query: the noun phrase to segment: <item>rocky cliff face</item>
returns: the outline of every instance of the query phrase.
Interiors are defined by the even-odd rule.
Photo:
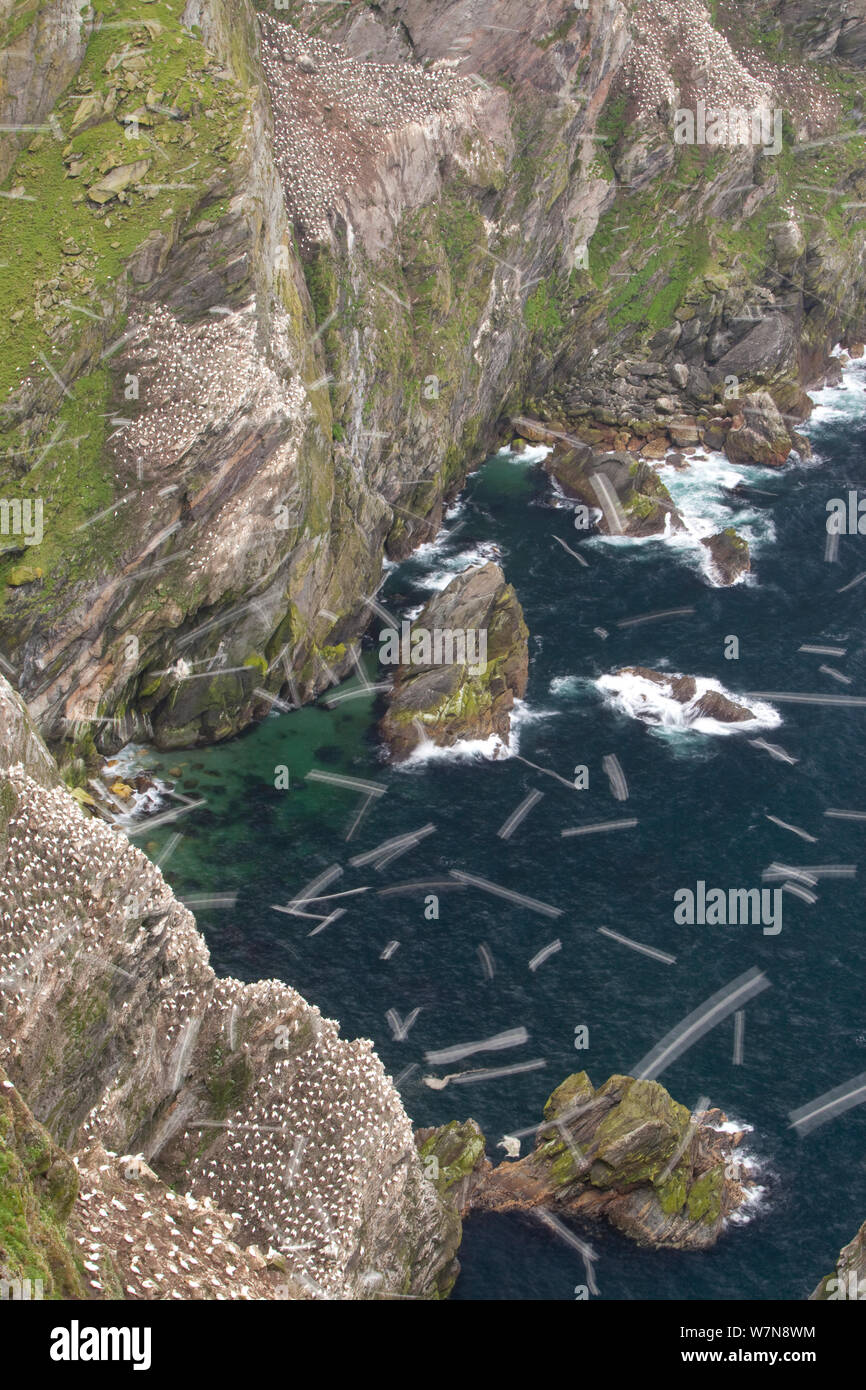
[[[293,2],[280,12],[210,0],[157,0],[144,18],[129,0],[115,0],[97,14],[59,3],[7,14],[5,39],[12,50],[0,90],[6,120],[41,128],[4,137],[7,197],[0,239],[0,288],[10,313],[0,332],[2,494],[41,513],[10,529],[0,572],[5,657],[41,728],[51,737],[111,747],[134,733],[168,747],[224,738],[263,714],[275,695],[300,704],[347,673],[386,554],[399,557],[436,530],[445,499],[521,408],[577,432],[588,444],[653,459],[669,445],[727,447],[733,459],[783,462],[807,408],[801,387],[821,375],[832,339],[857,334],[864,294],[855,208],[863,199],[858,113],[861,10],[853,3],[837,23],[809,4],[703,7],[694,0],[627,6],[498,0],[484,17],[466,0],[396,0],[332,12]],[[747,146],[676,144],[676,111],[698,103],[779,108],[782,137]],[[665,499],[638,492],[644,530],[665,523]]]
[[[13,1107],[11,1122],[0,1113],[0,1190],[20,1163],[28,1106],[45,1160],[28,1169],[34,1216],[28,1227],[34,1250],[6,1262],[10,1278],[51,1265],[58,1290],[73,1288],[76,1268],[93,1296],[160,1297],[175,1286],[183,1297],[370,1297],[397,1293],[437,1298],[453,1283],[461,1224],[426,1178],[400,1098],[368,1041],[341,1040],[338,1027],[278,980],[247,985],[215,976],[192,916],[173,896],[158,870],[116,830],[85,816],[58,779],[7,683],[1,685],[4,726],[18,732],[5,747],[0,792],[0,980],[0,1061]],[[43,1249],[39,1212],[61,1201],[68,1245],[85,1261],[71,1264]],[[67,1158],[54,1151],[59,1143],[78,1163],[80,1191],[76,1196]],[[7,766],[7,751],[24,759]]]

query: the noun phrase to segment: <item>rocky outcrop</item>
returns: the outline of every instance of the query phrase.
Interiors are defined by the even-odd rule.
[[[501,1211],[546,1208],[564,1216],[603,1218],[642,1245],[682,1249],[706,1249],[717,1241],[726,1219],[744,1200],[743,1181],[728,1174],[742,1172],[731,1156],[741,1136],[721,1132],[725,1118],[718,1110],[692,1115],[674,1100],[659,1083],[615,1075],[596,1091],[584,1071],[568,1078],[548,1099],[534,1149],[526,1158],[505,1162],[476,1176],[471,1195],[472,1210]]]
[[[840,1252],[833,1274],[825,1277],[810,1295],[810,1300],[819,1301],[866,1300],[866,1222],[855,1236]]]
[[[641,3],[633,13],[634,39],[599,127],[615,174],[615,199],[606,204],[588,255],[574,314],[588,341],[583,353],[576,347],[573,377],[558,381],[546,398],[547,411],[593,444],[631,437],[642,440],[645,458],[677,443],[722,448],[729,429],[738,460],[779,466],[792,450],[805,451],[795,426],[812,409],[802,387],[820,381],[840,323],[838,284],[847,283],[853,300],[862,302],[864,279],[850,262],[854,225],[846,220],[842,244],[786,195],[790,177],[780,157],[787,148],[838,133],[846,117],[821,71],[821,60],[841,51],[846,24],[854,53],[863,15],[827,18],[819,6],[791,4],[801,20],[783,14],[789,48],[778,67],[757,57],[756,33],[779,35],[779,6],[684,6],[669,0],[664,5]],[[746,138],[730,126],[704,134],[695,123],[699,104],[704,112],[767,109],[779,117]],[[770,397],[784,418],[767,434],[737,415],[756,411],[755,395]],[[848,164],[843,177],[852,199],[862,196],[863,171]],[[600,320],[593,286],[606,286],[607,333],[593,333]],[[770,235],[756,232],[759,209],[769,212]],[[691,114],[693,127],[675,133],[679,113]],[[812,42],[823,25],[826,43]],[[666,244],[665,228],[676,232]]]
[[[653,468],[645,461],[626,451],[601,452],[577,441],[568,447],[558,443],[552,454],[544,460],[544,469],[555,479],[567,496],[580,499],[585,506],[600,514],[597,527],[605,534],[624,534],[638,536],[661,534],[683,529],[683,523],[667,489]]]
[[[830,8],[816,0],[780,0],[775,7],[786,29],[803,44],[807,52],[817,58],[826,58],[835,54],[845,60],[858,66],[866,65],[866,3],[862,0],[847,0],[841,5]]]
[[[748,542],[736,532],[735,528],[727,527],[721,532],[702,540],[701,544],[709,550],[713,569],[722,584],[729,585],[736,583],[739,578],[750,570],[750,554]]]
[[[426,604],[418,618],[401,633],[388,633],[381,639],[380,659],[399,662],[380,731],[395,758],[403,758],[422,742],[428,740],[445,748],[463,740],[488,739],[494,734],[507,746],[510,734],[510,718],[515,699],[524,696],[528,678],[528,632],[519,602],[498,564],[492,563],[464,572]]]
[[[754,711],[734,701],[717,689],[709,688],[698,694],[698,686],[695,677],[664,673],[643,667],[623,667],[614,674],[618,677],[635,677],[661,687],[664,693],[685,707],[689,722],[704,717],[727,723],[745,722],[756,718]]]
[[[787,461],[793,447],[792,436],[770,394],[763,392],[745,396],[738,406],[730,428],[725,435],[724,448],[729,458],[735,463],[758,464],[768,467],[780,467]]]
[[[6,747],[0,749],[0,1064],[37,1121],[80,1164],[81,1192],[68,1213],[72,1241],[83,1236],[87,1288],[103,1296],[160,1297],[175,1286],[183,1297],[211,1297],[208,1276],[227,1297],[375,1297],[393,1292],[438,1298],[456,1277],[460,1223],[426,1176],[401,1099],[368,1040],[349,1041],[290,987],[275,980],[249,984],[215,975],[192,915],[176,900],[159,872],[118,830],[85,815],[70,795],[44,775],[45,758],[7,765]],[[50,1199],[35,1177],[67,1170],[51,1146],[28,1180],[33,1190],[32,1241],[39,1245],[38,1210]],[[19,705],[5,681],[0,681],[0,706],[8,728]],[[118,1253],[111,1270],[89,1255],[89,1249]],[[0,1166],[0,1216],[11,1198]],[[19,733],[9,746],[14,753],[31,734]],[[184,1237],[169,1239],[176,1220]]]
[[[486,1140],[478,1124],[471,1119],[464,1122],[454,1121],[438,1128],[416,1130],[416,1143],[428,1178],[436,1187],[443,1201],[463,1219],[469,1214],[476,1190],[492,1171],[492,1166],[486,1155]]]

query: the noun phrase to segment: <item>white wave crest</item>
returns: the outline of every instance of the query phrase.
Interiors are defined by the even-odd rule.
[[[517,699],[511,711],[510,742],[506,745],[498,735],[494,734],[485,739],[461,740],[448,747],[442,747],[428,740],[418,745],[404,761],[397,765],[397,770],[404,771],[416,770],[430,762],[501,761],[512,757],[519,752],[521,732],[525,725],[556,714],[555,710],[531,709],[525,701]]]
[[[634,718],[665,730],[726,736],[739,732],[752,732],[760,728],[775,728],[782,722],[778,712],[766,702],[751,702],[750,707],[756,717],[742,722],[728,723],[706,716],[696,709],[701,697],[708,692],[717,692],[736,703],[742,703],[741,697],[727,690],[718,680],[696,676],[696,693],[685,705],[673,697],[671,685],[660,685],[640,676],[619,673],[602,676],[594,683],[614,708]]]
[[[815,407],[808,421],[801,427],[802,431],[810,436],[824,424],[842,420],[856,421],[866,414],[866,357],[853,359],[850,364],[842,369],[842,382],[837,386],[829,386],[818,389],[810,389],[809,394],[815,403]],[[838,356],[842,350],[837,345],[832,355]]]
[[[532,464],[542,461],[552,450],[552,446],[538,444],[536,445],[529,445],[521,451],[517,451],[509,446],[502,448],[499,453],[514,463],[525,463]]]
[[[468,569],[485,564],[492,560],[501,564],[502,552],[499,546],[493,542],[480,542],[470,548],[449,556],[443,556],[435,541],[426,546],[419,547],[412,557],[413,560],[426,560],[435,557],[442,559],[440,567],[431,569],[427,574],[413,577],[413,582],[418,588],[440,591],[446,588],[457,575]],[[447,540],[447,532],[442,539]]]

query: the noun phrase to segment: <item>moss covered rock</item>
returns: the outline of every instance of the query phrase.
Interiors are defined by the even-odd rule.
[[[31,1280],[31,1297],[71,1299],[86,1297],[86,1288],[65,1228],[78,1192],[78,1175],[73,1161],[55,1144],[47,1130],[39,1124],[5,1073],[0,1067],[0,1280],[15,1281]]]
[[[524,695],[528,678],[528,632],[518,599],[499,566],[491,563],[458,575],[445,590],[433,597],[413,624],[405,623],[401,632],[386,630],[380,637],[380,658],[386,666],[396,659],[397,665],[389,706],[381,724],[381,733],[396,758],[404,757],[425,739],[445,747],[465,739],[486,739],[495,734],[507,745],[514,700]]]
[[[540,1205],[568,1214],[596,1219],[602,1216],[640,1244],[674,1248],[703,1249],[718,1240],[726,1218],[744,1199],[743,1181],[728,1178],[730,1154],[738,1139],[722,1131],[720,1112],[692,1115],[659,1082],[614,1075],[596,1091],[584,1071],[567,1078],[548,1100],[534,1151],[517,1162],[505,1163],[477,1176],[471,1197],[472,1207],[490,1210],[524,1209]]]

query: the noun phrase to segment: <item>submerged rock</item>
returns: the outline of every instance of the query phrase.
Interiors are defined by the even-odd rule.
[[[750,570],[750,555],[748,542],[738,534],[733,527],[728,527],[721,532],[702,540],[701,544],[709,550],[712,558],[713,565],[723,584],[731,585],[743,574]]]
[[[719,1130],[726,1117],[715,1111],[691,1115],[686,1107],[674,1101],[660,1082],[615,1075],[596,1091],[585,1071],[570,1076],[550,1097],[543,1111],[548,1124],[539,1130],[534,1151],[525,1158],[485,1170],[476,1169],[470,1202],[472,1210],[529,1210],[541,1205],[566,1215],[605,1219],[643,1246],[702,1250],[716,1243],[726,1219],[745,1199],[746,1181],[729,1177],[731,1153],[740,1137]]]
[[[467,739],[486,739],[495,734],[507,745],[510,734],[510,715],[515,699],[524,695],[528,678],[528,632],[519,601],[499,566],[492,562],[458,575],[446,588],[431,599],[416,620],[401,634],[388,634],[380,650],[385,660],[399,660],[387,711],[381,722],[381,733],[395,758],[403,758],[426,739],[445,747]]]

